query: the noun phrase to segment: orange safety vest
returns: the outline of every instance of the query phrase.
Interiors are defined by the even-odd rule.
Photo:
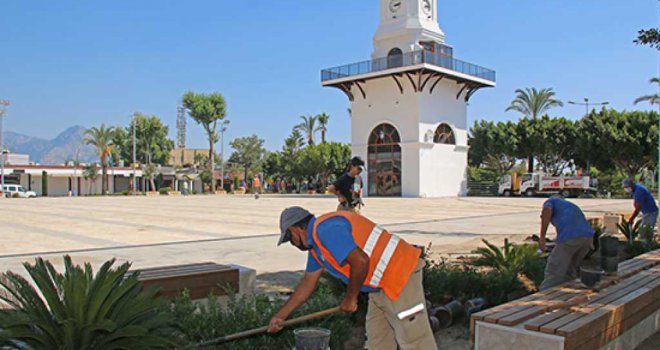
[[[362,249],[369,257],[369,269],[362,286],[374,288],[379,288],[392,300],[397,300],[406,283],[418,264],[418,260],[421,254],[421,250],[409,244],[397,236],[390,233],[370,220],[356,213],[343,211],[325,214],[316,219],[313,229],[313,240],[315,245],[321,252],[323,256],[319,257],[313,249],[310,252],[320,265],[324,266],[320,258],[323,259],[346,278],[350,278],[350,265],[341,266],[318,238],[317,229],[319,224],[330,218],[340,216],[346,218],[351,225],[353,238],[358,247]]]

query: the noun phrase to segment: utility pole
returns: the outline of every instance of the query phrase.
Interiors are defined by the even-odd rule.
[[[132,118],[131,124],[132,126],[132,155],[133,161],[132,165],[133,169],[133,195],[137,195],[137,191],[136,164],[136,113],[133,113]]]
[[[0,100],[0,106],[4,106],[0,111],[0,155],[1,153],[0,162],[0,192],[4,197],[5,186],[4,188],[5,182],[4,174],[5,156],[5,150],[4,143],[3,120],[6,113],[6,107],[10,105],[10,102],[6,100]]]
[[[228,120],[223,120],[220,125],[221,137],[221,187],[224,192],[224,133],[227,129],[227,125],[231,122]]]

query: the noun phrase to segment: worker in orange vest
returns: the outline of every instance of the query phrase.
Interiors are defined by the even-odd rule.
[[[358,305],[357,298],[361,291],[369,293],[369,302],[366,320],[368,348],[376,350],[417,350],[438,349],[428,319],[422,283],[422,270],[425,262],[420,258],[421,251],[368,219],[356,213],[344,211],[328,213],[317,218],[303,207],[290,207],[283,211],[280,218],[281,234],[277,245],[289,242],[300,250],[308,252],[306,272],[290,298],[270,321],[268,331],[272,333],[280,331],[285,320],[310,297],[316,287],[324,269],[347,285],[347,291],[340,307],[341,311],[348,313],[356,312]]]
[[[256,199],[258,199],[260,194],[261,182],[259,176],[257,176],[259,175],[255,176],[252,182],[252,188],[254,192],[255,198]]]

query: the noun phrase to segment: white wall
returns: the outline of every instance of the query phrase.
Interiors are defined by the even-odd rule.
[[[435,197],[465,195],[467,184],[467,105],[464,100],[465,90],[457,100],[456,96],[462,87],[454,81],[446,78],[440,81],[434,90],[433,95],[429,93],[431,83],[426,85],[424,92],[414,93],[406,76],[399,78],[404,90],[402,94],[392,77],[369,80],[362,85],[367,95],[364,99],[357,87],[353,87],[354,100],[352,104],[351,137],[353,155],[361,156],[364,160],[368,160],[367,148],[368,138],[372,130],[381,123],[388,123],[396,127],[401,137],[402,159],[402,196],[407,197]],[[452,127],[456,140],[456,145],[434,144],[431,140],[425,140],[424,136],[429,131],[432,135],[441,123],[447,123]],[[363,174],[365,189],[368,189],[368,176]]]

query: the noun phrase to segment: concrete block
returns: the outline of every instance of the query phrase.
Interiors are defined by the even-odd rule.
[[[253,295],[255,290],[256,280],[256,270],[244,266],[232,264],[228,264],[228,266],[239,269],[239,286],[238,295]]]

